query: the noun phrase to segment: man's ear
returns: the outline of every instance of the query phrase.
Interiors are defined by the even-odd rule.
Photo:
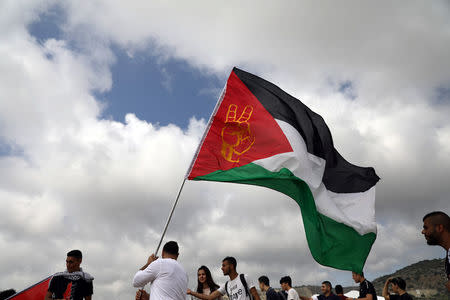
[[[444,230],[444,225],[442,224],[437,224],[436,227],[435,227],[438,232],[442,233]]]

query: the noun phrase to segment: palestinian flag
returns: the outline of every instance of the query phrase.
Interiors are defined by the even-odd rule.
[[[11,296],[5,299],[10,300],[25,300],[44,299],[46,295],[50,280],[51,280],[52,276],[49,276],[41,281],[29,287],[22,291]]]
[[[250,73],[234,68],[213,113],[207,129],[187,175],[187,179],[230,182],[257,185],[273,189],[285,194],[295,200],[300,206],[308,244],[313,257],[320,264],[344,270],[361,271],[376,237],[376,227],[374,207],[375,197],[375,185],[379,179],[373,168],[355,166],[345,160],[334,147],[330,131],[322,117],[311,110],[300,101],[273,84]]]
[[[47,293],[50,282],[53,277],[52,275],[33,285],[20,292],[17,293],[5,299],[7,300],[27,300],[44,299]],[[69,283],[63,296],[64,299],[70,299],[72,283]]]

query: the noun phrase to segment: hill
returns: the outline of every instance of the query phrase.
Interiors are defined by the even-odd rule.
[[[412,295],[417,299],[439,300],[443,299],[447,300],[450,299],[450,294],[445,289],[445,284],[446,280],[444,274],[445,273],[444,266],[444,259],[434,259],[432,260],[424,260],[405,267],[391,274],[382,276],[372,281],[377,291],[381,294],[385,281],[390,277],[401,277],[407,282],[407,292]]]

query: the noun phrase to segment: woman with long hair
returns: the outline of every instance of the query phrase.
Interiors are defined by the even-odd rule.
[[[198,270],[197,274],[198,276],[198,283],[196,291],[199,293],[209,295],[220,287],[216,284],[213,279],[210,271],[207,266],[202,265]],[[215,299],[222,300],[222,296]]]

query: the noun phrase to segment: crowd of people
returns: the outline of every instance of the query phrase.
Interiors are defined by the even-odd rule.
[[[221,268],[224,275],[229,277],[225,284],[221,285],[216,284],[209,269],[205,266],[199,267],[197,271],[197,286],[195,290],[188,289],[188,275],[182,266],[178,261],[179,247],[176,241],[169,241],[163,246],[161,258],[157,257],[153,254],[149,256],[146,262],[135,275],[133,279],[133,286],[139,288],[135,296],[135,300],[186,300],[186,295],[205,300],[222,300],[222,296],[226,296],[231,300],[260,300],[256,285],[248,275],[237,272],[237,261],[234,257],[228,256],[223,259]],[[56,299],[91,300],[93,293],[93,277],[81,269],[82,253],[78,250],[73,250],[67,253],[66,264],[66,271],[54,274],[50,282],[44,300]],[[269,278],[265,275],[258,278],[259,288],[268,300],[356,300],[343,296],[343,287],[337,284],[334,290],[330,281],[323,281],[321,287],[321,294],[317,296],[301,296],[292,286],[291,276],[283,276],[280,280],[281,291],[276,291],[270,284]],[[446,288],[450,293],[450,217],[443,212],[433,212],[423,216],[423,233],[428,245],[438,245],[446,249],[445,269],[447,281]],[[387,300],[412,300],[411,296],[406,292],[406,281],[399,277],[386,279],[382,293],[383,297]],[[366,279],[363,273],[352,272],[352,276],[355,283],[359,283],[359,300],[376,300],[377,296],[373,284]],[[1,292],[1,300],[4,296],[9,297],[12,290]],[[150,283],[150,293],[142,289],[145,285]],[[388,292],[390,287],[392,293]]]
[[[223,275],[228,276],[229,280],[224,284],[220,286],[215,283],[208,268],[204,265],[198,269],[198,288],[194,291],[187,288],[187,275],[180,264],[176,262],[178,255],[178,244],[172,240],[164,246],[162,253],[162,259],[158,260],[151,254],[146,264],[134,277],[133,285],[139,288],[151,282],[150,291],[151,299],[185,299],[184,292],[199,299],[208,300],[220,299],[225,295],[231,300],[261,300],[253,281],[248,275],[236,272],[237,262],[234,257],[225,257],[222,261],[222,268]],[[260,290],[264,292],[267,300],[354,300],[356,299],[344,296],[342,286],[337,285],[334,294],[331,282],[323,281],[321,287],[321,294],[317,296],[307,297],[299,294],[292,286],[292,281],[289,276],[285,276],[280,279],[281,292],[277,292],[270,285],[269,277],[262,275],[258,280]],[[423,228],[422,233],[429,245],[441,245],[447,252],[445,263],[445,267],[447,279],[446,288],[450,293],[450,256],[449,252],[450,244],[450,217],[443,212],[433,212],[423,216]],[[412,300],[411,296],[406,291],[406,281],[399,277],[386,280],[382,293],[384,298],[388,300]],[[359,273],[352,272],[352,277],[355,283],[359,283],[359,294],[358,299],[365,300],[376,300],[377,296],[373,284],[365,278],[363,272]],[[148,293],[141,289],[136,292],[136,300],[146,300],[150,298]],[[163,288],[162,282],[166,283],[167,287]],[[179,288],[175,293],[174,286]],[[388,292],[390,285],[392,293]],[[154,260],[159,261],[157,265]]]

